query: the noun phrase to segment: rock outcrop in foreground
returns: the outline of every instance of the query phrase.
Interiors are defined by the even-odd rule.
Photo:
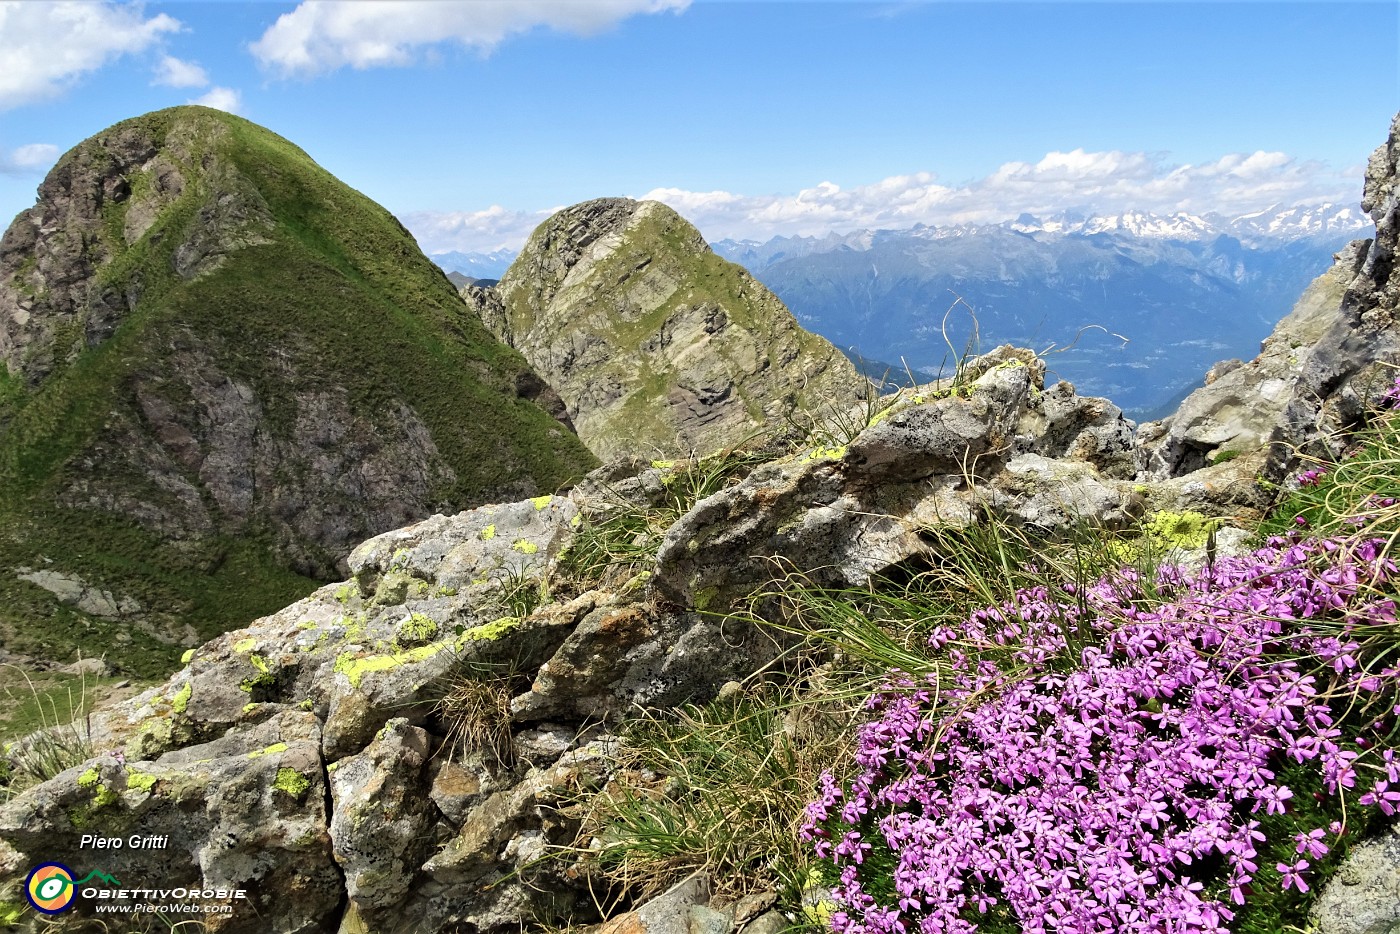
[[[960,380],[905,390],[842,447],[809,447],[738,471],[731,483],[689,504],[664,532],[654,558],[635,576],[578,572],[577,555],[611,516],[655,513],[678,502],[690,466],[619,462],[597,470],[569,493],[438,516],[364,542],[348,559],[353,577],[196,649],[168,682],[92,716],[94,757],[0,806],[0,881],[20,882],[34,864],[93,858],[81,845],[84,834],[165,839],[163,848],[122,852],[121,883],[247,892],[227,913],[204,916],[211,931],[517,932],[525,925],[596,920],[597,869],[580,834],[588,799],[618,775],[625,716],[705,700],[768,664],[791,638],[757,619],[725,615],[786,570],[802,572],[805,582],[843,586],[935,558],[920,529],[981,521],[988,514],[1053,535],[1086,521],[1113,527],[1151,510],[1198,506],[1220,492],[1192,477],[1148,485],[1135,478],[1131,427],[1110,402],[1079,397],[1064,383],[1046,389],[1042,362],[1027,351],[1001,348],[970,363]],[[632,916],[645,929],[704,910],[708,887],[697,878]],[[59,919],[76,930],[90,911],[90,900]],[[755,931],[775,930],[782,918],[764,915]]]
[[[580,820],[566,805],[606,785],[616,767],[621,718],[638,709],[666,709],[712,697],[726,682],[747,677],[775,656],[785,637],[760,624],[723,616],[777,571],[762,555],[778,555],[819,583],[850,584],[930,553],[918,530],[929,523],[964,524],[991,512],[1050,533],[1087,519],[1112,525],[1150,508],[1184,504],[1185,485],[1135,486],[1131,428],[1110,402],[1077,397],[1065,384],[1045,389],[1043,364],[1028,352],[1003,348],[970,364],[960,381],[906,390],[843,447],[812,447],[772,459],[692,505],[666,530],[651,566],[632,578],[577,575],[569,558],[609,516],[674,504],[690,467],[623,462],[598,470],[570,493],[439,516],[366,541],[348,559],[352,577],[198,649],[168,682],[93,717],[94,743],[103,753],[0,807],[0,877],[16,879],[35,863],[87,857],[80,838],[93,832],[168,836],[164,850],[122,853],[122,882],[247,890],[250,899],[209,920],[211,930],[253,932],[323,930],[516,932],[523,923],[589,919],[593,866],[575,850]],[[469,715],[443,698],[495,697]]]
[[[37,204],[17,217],[0,242],[0,639],[11,651],[64,660],[127,640],[125,657],[166,655],[155,670],[168,670],[180,649],[241,621],[232,612],[267,612],[313,586],[344,573],[344,557],[362,539],[437,511],[553,491],[597,464],[578,438],[531,399],[550,402],[543,384],[521,357],[490,335],[391,214],[326,173],[293,144],[238,117],[199,107],[180,107],[122,122],[65,153],[41,185]],[[41,634],[26,628],[25,619],[53,617]]]
[[[716,256],[694,227],[662,203],[613,198],[584,202],[556,213],[536,230],[497,287],[463,287],[462,294],[496,335],[522,353],[562,398],[582,439],[604,460],[627,454],[661,457],[706,453],[743,442],[790,422],[803,430],[862,397],[867,389],[851,363],[825,339],[803,330],[777,297],[741,268]]]

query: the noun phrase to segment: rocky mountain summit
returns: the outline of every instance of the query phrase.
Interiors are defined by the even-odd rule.
[[[1344,252],[1252,363],[1222,366],[1173,419],[1137,434],[1115,405],[1052,383],[1036,354],[1007,346],[962,362],[955,377],[850,406],[841,426],[783,448],[754,445],[692,460],[616,457],[567,491],[436,516],[365,540],[347,558],[348,577],[190,652],[169,680],[89,718],[90,756],[0,805],[0,882],[22,887],[30,867],[91,856],[84,834],[165,842],[122,852],[122,885],[196,888],[230,911],[202,917],[207,930],[226,932],[515,932],[531,926],[589,925],[611,915],[599,934],[775,933],[788,925],[770,896],[729,902],[714,892],[720,882],[694,873],[658,898],[629,897],[598,866],[607,833],[590,822],[600,801],[630,794],[661,799],[684,794],[669,777],[629,765],[629,717],[673,713],[687,704],[756,692],[802,636],[783,599],[785,586],[852,588],[938,566],[945,558],[933,529],[974,530],[993,520],[1045,541],[1088,525],[1104,530],[1190,509],[1230,520],[1195,560],[1237,552],[1273,494],[1257,480],[1287,474],[1314,445],[1335,445],[1384,390],[1375,376],[1400,365],[1392,324],[1400,299],[1395,262],[1400,116],[1370,166],[1365,199],[1379,236]],[[1393,838],[1357,848],[1370,862],[1342,869],[1322,897],[1317,915],[1324,934],[1363,934],[1399,923]],[[573,239],[572,266],[598,276],[645,208],[628,203],[590,202],[580,224],[612,211],[615,240]],[[509,295],[533,286],[509,274],[501,292],[475,296],[497,327],[534,335],[525,312],[558,305]],[[60,929],[81,930],[98,922],[90,900],[55,919]],[[557,269],[538,296],[567,293],[573,272]],[[591,413],[561,390],[570,415],[585,421]],[[797,719],[779,729],[801,739]]]
[[[178,657],[176,642],[200,641],[251,613],[264,612],[343,572],[348,551],[361,539],[436,511],[551,491],[597,464],[578,438],[545,410],[554,398],[521,357],[491,336],[390,214],[335,179],[289,142],[238,117],[185,106],[125,121],[81,143],[61,159],[41,185],[36,205],[18,216],[0,242],[0,638],[11,651],[61,659],[80,647],[91,655],[128,640],[118,663],[145,670],[144,656]],[[42,633],[26,621],[46,619]]]
[[[494,289],[463,288],[462,294],[497,336],[522,353],[561,397],[581,437],[603,459],[636,453],[659,457],[715,451],[790,420],[805,427],[859,399],[865,389],[851,364],[828,341],[802,330],[781,302],[744,270],[717,257],[693,226],[660,202],[599,199],[561,210],[538,228]]]

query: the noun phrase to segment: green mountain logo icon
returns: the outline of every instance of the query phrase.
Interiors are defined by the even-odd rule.
[[[99,870],[94,870],[82,879],[74,883],[75,886],[80,886],[94,879],[105,885],[120,887],[122,883],[114,877]]]

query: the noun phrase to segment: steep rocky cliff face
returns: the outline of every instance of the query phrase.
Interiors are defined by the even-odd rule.
[[[802,330],[780,301],[746,272],[716,256],[693,227],[661,203],[601,198],[560,211],[538,228],[497,287],[462,290],[495,334],[522,353],[562,398],[581,437],[604,459],[631,453],[659,456],[713,451],[794,420],[805,425],[849,406],[865,391],[851,363],[825,340]]]
[[[1139,439],[1144,468],[1150,476],[1177,476],[1196,470],[1225,453],[1238,453],[1269,445],[1264,474],[1276,482],[1304,457],[1334,458],[1348,434],[1391,386],[1400,367],[1400,272],[1395,261],[1400,229],[1400,168],[1400,118],[1397,114],[1386,142],[1370,156],[1361,206],[1376,223],[1375,239],[1354,242],[1337,255],[1334,266],[1309,287],[1291,314],[1281,321],[1253,361],[1218,365],[1207,378],[1208,384],[1188,397],[1176,413],[1160,422],[1141,425]]]
[[[37,205],[17,217],[0,242],[0,600],[0,639],[10,651],[63,659],[82,646],[89,655],[126,640],[123,665],[153,653],[174,656],[163,644],[212,634],[251,612],[264,612],[337,573],[356,541],[441,509],[549,491],[597,463],[577,438],[532,400],[549,394],[521,356],[493,339],[389,213],[331,177],[296,147],[260,127],[216,111],[189,106],[118,123],[67,153],[41,185]]]

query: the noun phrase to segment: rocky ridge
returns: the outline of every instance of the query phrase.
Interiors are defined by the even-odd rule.
[[[539,227],[495,288],[463,287],[462,295],[494,333],[521,353],[560,395],[583,440],[604,460],[631,453],[659,457],[705,453],[738,443],[790,421],[806,429],[861,397],[866,389],[850,362],[825,340],[801,329],[783,304],[748,273],[716,256],[693,226],[659,202],[601,198],[561,210]]]
[[[1228,361],[1212,370],[1205,386],[1192,393],[1171,417],[1139,427],[1139,445],[1145,472],[1151,477],[1180,476],[1221,455],[1268,446],[1264,477],[1276,483],[1303,459],[1332,459],[1340,454],[1348,434],[1392,385],[1400,362],[1400,331],[1396,320],[1400,283],[1395,261],[1400,222],[1396,188],[1400,158],[1400,118],[1397,114],[1387,141],[1370,156],[1362,204],[1377,227],[1374,239],[1355,241],[1337,255],[1333,267],[1310,286],[1292,312],[1280,322],[1252,362]]]

